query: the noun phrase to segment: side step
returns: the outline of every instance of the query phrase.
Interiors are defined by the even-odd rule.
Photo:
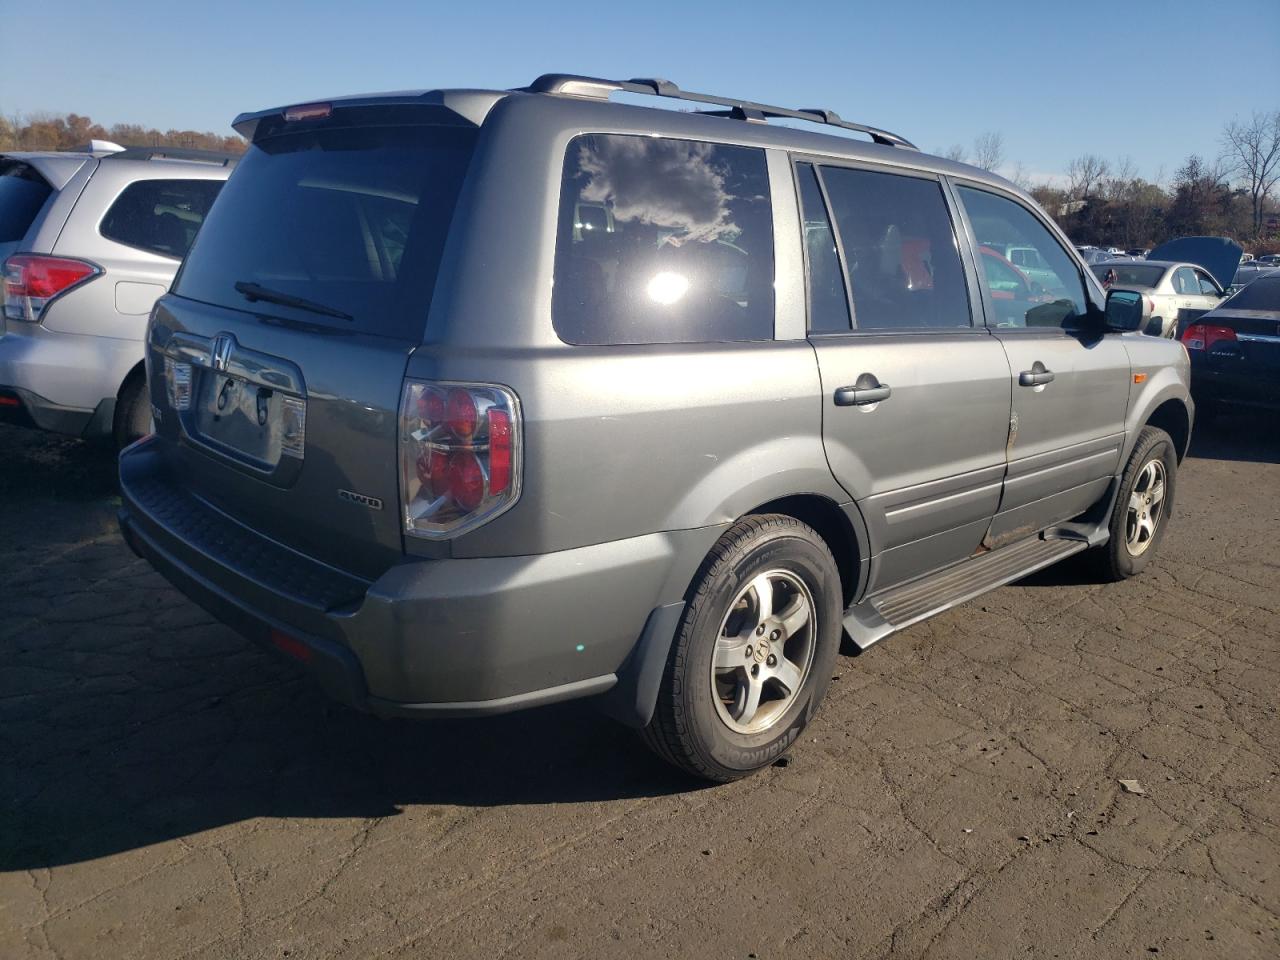
[[[1037,539],[1025,541],[971,558],[923,578],[915,580],[866,599],[845,612],[844,627],[860,649],[866,649],[888,635],[998,587],[1014,581],[1088,548],[1090,544],[1084,538],[1060,539]]]

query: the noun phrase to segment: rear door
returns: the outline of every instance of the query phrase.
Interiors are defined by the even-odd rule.
[[[171,442],[169,459],[185,486],[229,515],[292,548],[359,575],[374,577],[401,555],[397,459],[397,413],[407,355],[422,341],[431,294],[458,192],[470,158],[476,130],[450,111],[430,106],[374,107],[349,106],[316,120],[261,119],[253,143],[210,211],[170,295],[161,299],[151,325],[149,356],[153,402],[161,410],[158,431]]]
[[[1082,513],[1102,495],[1117,468],[1124,437],[1130,378],[1129,359],[1118,335],[1089,332],[1082,327],[1090,296],[1080,269],[1059,240],[1035,212],[1014,197],[983,186],[959,183],[955,189],[965,212],[969,242],[974,249],[1006,242],[1035,248],[1046,267],[1032,296],[1009,298],[992,290],[984,277],[986,319],[1007,357],[1012,409],[1007,448],[1007,474],[998,512],[992,523],[987,545],[996,547]]]
[[[868,525],[874,555],[869,588],[873,593],[968,556],[978,549],[999,500],[1010,400],[1007,363],[999,343],[974,318],[973,281],[957,251],[956,235],[943,186],[937,177],[847,166],[801,163],[796,167],[802,201],[810,286],[810,339],[817,354],[824,396],[823,435],[829,461],[836,478],[858,503]]]

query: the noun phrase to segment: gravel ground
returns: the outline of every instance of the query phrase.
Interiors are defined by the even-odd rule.
[[[705,788],[668,771],[628,734],[579,703],[486,721],[420,723],[377,720],[328,704],[304,677],[212,621],[127,551],[116,531],[112,458],[75,442],[0,427],[0,957],[340,957],[965,957],[1280,957],[1280,431],[1273,420],[1233,419],[1202,427],[1180,477],[1176,515],[1157,562],[1138,580],[1099,587],[1072,561],[977,600],[838,663],[826,705],[786,765],[732,786]]]

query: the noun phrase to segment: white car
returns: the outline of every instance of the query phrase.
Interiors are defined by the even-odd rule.
[[[1146,260],[1107,260],[1089,266],[1106,289],[1123,289],[1141,293],[1144,298],[1144,316],[1143,331],[1150,335],[1171,338],[1179,337],[1187,325],[1218,305],[1225,296],[1239,263],[1240,247],[1226,238],[1192,237],[1175,240],[1153,249]]]

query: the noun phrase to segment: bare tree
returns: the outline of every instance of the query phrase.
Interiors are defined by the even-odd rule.
[[[960,144],[954,144],[942,154],[946,159],[962,163],[968,162],[968,155],[966,149]]]
[[[1107,175],[1101,185],[1102,193],[1107,200],[1118,202],[1126,201],[1130,196],[1138,182],[1136,165],[1130,156],[1122,156],[1110,168]]]
[[[1110,171],[1109,165],[1105,159],[1093,154],[1085,154],[1074,159],[1069,163],[1067,173],[1069,185],[1068,194],[1072,200],[1088,200],[1094,195],[1107,177]]]
[[[1034,185],[1032,178],[1024,163],[1018,160],[1007,178],[1017,187],[1027,192],[1031,191]]]
[[[994,172],[1004,162],[1004,144],[1002,134],[997,131],[988,131],[975,138],[974,145],[974,165],[986,170]]]
[[[1232,121],[1225,126],[1222,137],[1223,147],[1222,158],[1228,172],[1236,176],[1246,187],[1252,206],[1254,236],[1261,234],[1264,206],[1272,190],[1280,180],[1280,110],[1269,113],[1254,113],[1248,122]]]

